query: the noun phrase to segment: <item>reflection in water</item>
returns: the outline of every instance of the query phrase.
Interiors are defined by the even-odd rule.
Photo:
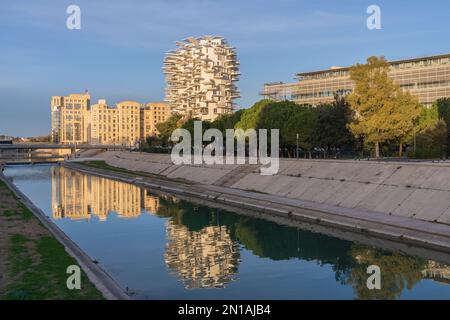
[[[96,215],[102,221],[106,220],[109,213],[114,212],[120,216],[128,218],[139,216],[142,208],[149,212],[157,212],[159,203],[158,198],[133,185],[99,177],[87,175],[67,169],[63,167],[52,167],[52,210],[54,219],[65,218],[69,218],[74,220],[85,219],[89,219],[92,215]]]
[[[172,221],[168,221],[167,232],[168,242],[165,255],[165,261],[168,267],[179,275],[187,288],[199,288],[224,287],[224,285],[232,280],[237,270],[239,255],[237,244],[231,239],[226,226],[208,226],[198,231],[191,231],[186,227],[182,225],[178,225]]]
[[[412,289],[416,284],[424,279],[430,279],[444,283],[450,283],[450,267],[436,262],[389,252],[290,227],[278,225],[271,222],[222,211],[184,201],[168,196],[158,196],[132,185],[94,176],[87,175],[60,167],[53,167],[52,172],[52,205],[54,219],[89,219],[93,214],[102,221],[106,220],[109,213],[114,212],[120,217],[137,217],[144,211],[167,219],[166,228],[167,241],[164,257],[166,265],[183,283],[186,288],[223,288],[231,281],[236,280],[240,261],[240,245],[257,256],[277,260],[298,259],[302,261],[313,261],[320,265],[330,265],[339,284],[352,286],[358,299],[398,299],[406,289]],[[368,290],[366,286],[367,275],[366,270],[369,265],[378,265],[382,273],[382,290]]]

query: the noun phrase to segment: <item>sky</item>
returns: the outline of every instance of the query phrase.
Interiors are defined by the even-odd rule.
[[[66,95],[70,93],[81,93],[88,88],[93,102],[104,97],[110,105],[123,100],[133,100],[144,102],[163,100],[165,83],[162,68],[165,53],[175,48],[175,42],[190,36],[217,35],[225,37],[236,50],[242,73],[238,84],[242,97],[236,101],[240,108],[247,108],[261,98],[260,93],[264,83],[277,81],[294,82],[295,73],[326,69],[332,66],[346,66],[364,62],[368,56],[383,55],[389,60],[450,53],[450,0],[411,1],[401,0],[239,0],[13,0],[2,0],[0,6],[0,134],[19,136],[46,135],[50,130],[50,99],[52,95]],[[81,30],[70,30],[65,26],[69,14],[65,12],[69,5],[78,5],[81,10]],[[378,5],[381,10],[381,30],[369,30],[366,25],[368,5]]]

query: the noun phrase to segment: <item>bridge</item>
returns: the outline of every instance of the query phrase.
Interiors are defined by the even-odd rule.
[[[130,150],[135,148],[128,145],[114,145],[92,144],[31,144],[19,143],[17,144],[0,144],[0,150],[21,150],[25,149],[29,150],[48,149],[71,149],[82,150],[90,149],[113,150]]]
[[[80,151],[92,150],[93,152],[98,151],[118,150],[122,151],[127,150],[131,151],[134,147],[123,145],[108,145],[86,144],[41,144],[43,143],[35,144],[19,143],[17,144],[0,144],[0,163],[11,164],[24,164],[47,163],[59,162],[69,158],[76,158],[79,154]]]

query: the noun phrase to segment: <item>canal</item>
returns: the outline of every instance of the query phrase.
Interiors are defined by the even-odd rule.
[[[418,257],[409,256],[286,226],[260,219],[199,205],[168,195],[163,195],[125,183],[89,175],[58,166],[46,165],[30,166],[9,166],[4,173],[72,239],[94,260],[125,288],[134,293],[133,297],[137,299],[392,299],[450,299],[450,266]],[[382,288],[378,290],[368,290],[366,285],[367,275],[366,270],[369,265],[380,266]]]

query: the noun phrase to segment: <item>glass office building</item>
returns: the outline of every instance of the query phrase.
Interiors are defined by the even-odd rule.
[[[389,76],[404,90],[408,91],[417,97],[422,104],[428,106],[432,105],[437,99],[445,97],[450,97],[450,54],[395,61],[390,62],[390,69]],[[264,84],[262,95],[266,98],[277,100],[292,100],[299,104],[306,104],[315,105],[328,102],[333,101],[335,93],[344,94],[350,93],[353,89],[354,85],[349,74],[350,67],[333,67],[327,70],[316,71],[304,73],[298,73],[295,77],[299,80],[294,83],[284,83],[280,82]]]

